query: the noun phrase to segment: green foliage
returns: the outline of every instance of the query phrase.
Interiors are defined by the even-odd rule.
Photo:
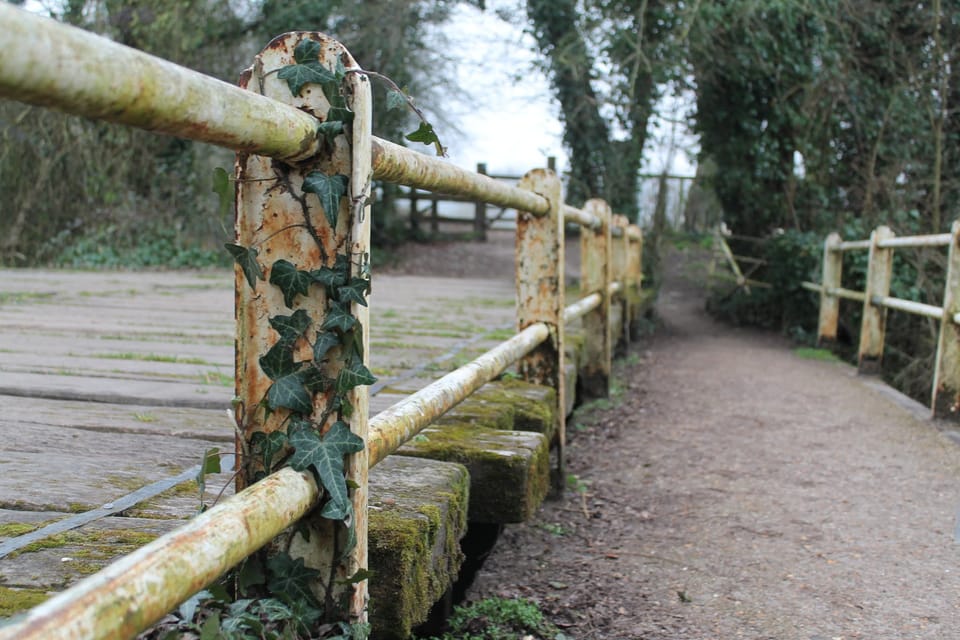
[[[255,283],[257,279],[263,279],[264,275],[257,260],[258,252],[255,248],[250,248],[244,247],[231,243],[225,243],[225,247],[232,257],[237,265],[239,265],[246,278],[251,288],[255,288]]]
[[[418,129],[406,135],[406,139],[415,142],[420,142],[426,145],[434,145],[437,155],[441,156],[445,154],[444,149],[440,141],[431,124],[425,121],[420,123]]]
[[[335,73],[322,66],[318,61],[321,48],[320,43],[306,38],[297,45],[294,52],[295,64],[289,65],[279,70],[277,77],[287,82],[291,92],[294,96],[299,96],[304,85],[309,84],[321,84],[339,81]]]
[[[343,459],[345,455],[361,451],[364,447],[364,441],[351,432],[345,423],[339,421],[334,423],[327,433],[321,436],[312,428],[301,428],[290,436],[290,443],[295,450],[289,464],[296,470],[301,471],[311,469],[319,477],[329,497],[321,513],[324,517],[336,520],[346,519],[353,512],[343,472]]]
[[[528,600],[499,598],[494,597],[482,600],[469,605],[456,607],[448,622],[450,630],[440,638],[430,640],[514,640],[518,638],[531,637],[547,640],[566,640],[566,636],[547,620],[536,604]]]
[[[199,246],[174,229],[148,224],[141,228],[125,230],[118,225],[108,225],[87,233],[75,234],[68,231],[61,232],[45,240],[35,253],[35,258],[52,266],[87,269],[105,268],[112,269],[225,267],[228,263],[220,251]]]
[[[319,198],[326,217],[331,227],[336,229],[340,199],[346,194],[348,181],[347,177],[339,174],[331,176],[314,170],[304,178],[303,191],[316,194]]]

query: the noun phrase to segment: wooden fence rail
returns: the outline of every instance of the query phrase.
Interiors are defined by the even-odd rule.
[[[367,566],[367,471],[434,420],[515,362],[523,379],[556,388],[558,481],[563,483],[565,323],[575,317],[584,318],[589,364],[585,366],[590,394],[607,395],[613,342],[622,329],[611,324],[610,304],[621,305],[625,330],[636,320],[640,300],[642,233],[596,199],[579,209],[562,203],[560,178],[550,170],[534,169],[515,187],[370,135],[370,81],[341,44],[319,33],[290,33],[276,38],[259,54],[237,88],[88,33],[0,3],[0,97],[216,144],[236,151],[236,246],[272,259],[259,280],[236,267],[236,376],[238,453],[251,450],[257,435],[286,430],[292,412],[284,405],[269,413],[257,409],[274,382],[264,370],[263,358],[278,342],[277,318],[304,311],[309,319],[306,333],[313,341],[333,322],[351,326],[355,355],[322,365],[339,381],[347,368],[365,366],[369,352],[367,305],[357,298],[337,302],[337,319],[325,295],[288,294],[274,285],[284,260],[299,272],[331,271],[346,264],[348,282],[369,277],[370,183],[375,179],[517,209],[517,336],[369,420],[366,385],[351,386],[341,398],[327,388],[312,395],[309,416],[323,427],[329,415],[337,415],[367,446],[345,459],[345,474],[351,489],[345,511],[352,516],[357,543],[348,551],[340,522],[305,516],[326,497],[311,475],[284,468],[255,483],[256,465],[242,463],[237,495],[31,610],[20,621],[0,629],[0,638],[129,638],[144,629],[248,555],[255,552],[298,521],[311,532],[291,546],[306,565],[338,578],[353,623],[367,619],[367,583],[345,580]],[[342,98],[355,115],[352,124],[331,142],[319,129],[331,112],[330,98],[323,91],[307,89],[295,96],[276,72],[294,62],[296,47],[309,39],[319,45],[316,64],[332,71],[343,64]],[[592,232],[582,234],[584,298],[568,307],[564,302],[564,222],[576,222]],[[316,172],[345,181],[343,198],[307,196],[304,186]],[[333,402],[350,402],[349,416]],[[68,71],[50,60],[71,61]]]
[[[829,234],[824,245],[821,283],[803,282],[802,287],[820,294],[820,309],[818,325],[818,343],[829,343],[836,340],[839,317],[839,300],[845,299],[863,303],[863,311],[858,354],[858,368],[861,373],[876,373],[883,357],[887,309],[893,309],[940,320],[940,325],[931,403],[933,417],[960,420],[960,245],[960,221],[954,223],[950,233],[919,236],[896,237],[892,230],[884,226],[875,229],[868,240],[842,241],[838,233]],[[948,247],[945,285],[941,307],[889,296],[892,273],[894,248]],[[869,250],[866,289],[861,292],[843,288],[841,283],[843,253],[855,250]]]

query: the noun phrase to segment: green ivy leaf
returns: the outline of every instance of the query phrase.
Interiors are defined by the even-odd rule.
[[[314,281],[324,285],[329,288],[340,286],[346,283],[346,275],[328,267],[320,267],[322,268],[309,272]]]
[[[330,498],[320,514],[324,517],[335,520],[342,520],[351,514],[351,506],[344,476],[344,455],[355,453],[365,448],[363,440],[351,432],[345,423],[337,420],[322,438],[313,430],[301,430],[291,436],[291,444],[296,448],[290,461],[291,467],[298,471],[304,471],[312,467]]]
[[[336,229],[338,217],[340,200],[345,194],[347,190],[348,180],[347,176],[339,174],[331,176],[315,170],[305,177],[303,183],[303,191],[317,194],[326,217],[331,227]]]
[[[344,123],[341,121],[331,121],[329,120],[318,125],[318,132],[325,138],[327,142],[332,143],[336,137],[344,132]]]
[[[307,368],[301,373],[301,378],[304,385],[311,393],[315,393],[328,390],[333,384],[334,380],[328,376],[318,367],[312,366]]]
[[[268,406],[272,411],[283,407],[304,415],[309,414],[312,410],[311,396],[306,389],[299,373],[293,373],[282,377],[273,382],[267,393],[267,400]]]
[[[310,587],[320,576],[320,572],[305,566],[303,558],[292,559],[287,553],[280,553],[267,560],[268,578],[268,588],[270,592],[289,602],[315,602],[315,598]]]
[[[311,324],[311,320],[306,310],[301,309],[288,316],[275,316],[268,319],[271,326],[280,336],[281,342],[292,344],[304,334]]]
[[[369,289],[370,284],[368,280],[354,277],[350,280],[349,284],[346,284],[337,288],[337,297],[340,302],[345,303],[354,302],[363,306],[368,306],[365,296]]]
[[[405,107],[407,103],[406,97],[402,92],[394,90],[389,90],[386,95],[386,107],[388,111]]]
[[[356,322],[356,318],[350,314],[349,309],[337,302],[332,301],[329,306],[322,328],[326,330],[335,329],[345,332],[352,328]]]
[[[294,361],[293,356],[293,341],[288,342],[281,340],[274,345],[266,354],[260,357],[258,361],[262,371],[271,379],[275,381],[285,376],[295,373],[299,367]]]
[[[287,442],[287,435],[282,431],[274,431],[268,434],[260,431],[252,433],[251,442],[254,452],[260,455],[263,466],[268,472],[272,470],[272,466],[273,458],[278,452],[282,451]]]
[[[417,130],[407,135],[405,139],[415,142],[420,142],[426,145],[434,145],[437,155],[441,156],[445,155],[445,151],[431,124],[425,122],[421,122]]]
[[[286,80],[291,93],[295,96],[299,96],[303,86],[310,83],[321,84],[337,81],[336,73],[327,69],[319,63],[320,44],[312,40],[303,40],[295,48],[294,52],[295,64],[286,66],[280,69],[278,73],[278,79]]]
[[[313,279],[308,272],[298,270],[293,264],[286,260],[275,261],[271,269],[269,282],[279,287],[283,294],[286,307],[292,307],[294,299],[297,294],[306,296],[309,290],[309,286]]]
[[[331,348],[335,347],[340,345],[340,338],[334,333],[327,331],[319,332],[313,347],[314,362],[318,363],[322,361]]]
[[[341,370],[337,377],[336,386],[336,393],[343,394],[360,385],[370,385],[375,383],[377,379],[361,361],[357,359],[351,359]]]
[[[263,279],[264,275],[260,266],[256,259],[258,255],[258,250],[231,243],[225,243],[225,247],[235,261],[241,268],[251,288],[253,290],[257,279]]]
[[[265,572],[260,557],[255,554],[248,557],[243,563],[238,574],[238,586],[240,593],[246,593],[250,587],[265,584],[266,580]]]
[[[375,572],[362,568],[359,568],[353,576],[337,581],[340,584],[347,585],[356,584],[363,581],[371,579],[375,574]]]
[[[340,122],[344,124],[349,124],[353,122],[355,115],[353,111],[346,107],[332,107],[328,110],[327,117],[327,122]]]

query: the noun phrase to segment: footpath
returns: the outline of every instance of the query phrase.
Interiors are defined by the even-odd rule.
[[[470,593],[471,599],[492,595],[533,598],[572,639],[803,640],[951,639],[960,637],[960,546],[956,533],[960,491],[960,454],[953,425],[931,423],[925,409],[843,363],[803,358],[779,336],[715,324],[703,311],[703,296],[692,285],[700,276],[677,265],[669,273],[658,304],[659,327],[651,340],[620,363],[613,400],[580,409],[567,430],[571,435],[568,490],[563,500],[547,503],[535,522],[507,529]]]

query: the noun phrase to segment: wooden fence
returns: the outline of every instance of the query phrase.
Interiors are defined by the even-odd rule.
[[[266,471],[246,459],[235,496],[52,598],[0,632],[0,638],[124,638],[133,636],[297,522],[311,532],[296,548],[306,565],[346,579],[367,566],[367,472],[438,417],[514,363],[524,379],[556,388],[560,482],[564,457],[565,323],[583,317],[587,356],[582,386],[598,396],[608,392],[612,342],[619,327],[611,326],[610,304],[620,304],[625,328],[640,308],[642,233],[598,199],[577,208],[563,203],[559,176],[545,168],[529,171],[515,188],[370,135],[370,81],[341,44],[320,33],[290,33],[276,38],[259,54],[238,88],[87,33],[0,3],[0,96],[226,147],[237,151],[236,180],[236,376],[238,453],[252,450],[258,437],[285,431],[296,418],[329,433],[339,427],[366,446],[345,458],[345,475],[350,494],[342,500],[318,485],[313,473],[284,467],[255,482]],[[517,335],[369,420],[367,388],[370,191],[374,179],[517,209]],[[567,307],[564,298],[564,223],[582,224],[582,299]],[[339,596],[349,601],[349,621],[362,622],[367,614],[366,581],[343,581]],[[297,64],[309,66],[309,78],[337,77],[340,91],[306,83],[295,93],[279,71]],[[321,504],[351,521],[357,544],[345,545],[341,522],[305,516]],[[70,61],[68,70],[50,61]],[[265,400],[273,411],[259,410]]]
[[[862,303],[863,307],[858,356],[858,370],[863,373],[878,372],[883,355],[887,309],[892,309],[940,320],[940,326],[931,404],[933,417],[960,420],[960,246],[960,222],[955,222],[950,233],[931,235],[898,237],[886,226],[877,227],[866,240],[843,241],[838,233],[829,234],[824,245],[821,283],[803,282],[803,288],[820,293],[820,309],[818,327],[818,343],[828,343],[836,340],[841,298]],[[890,297],[894,249],[915,247],[948,247],[947,269],[942,304],[938,306]],[[869,250],[865,291],[854,291],[841,287],[843,253],[855,250]]]

